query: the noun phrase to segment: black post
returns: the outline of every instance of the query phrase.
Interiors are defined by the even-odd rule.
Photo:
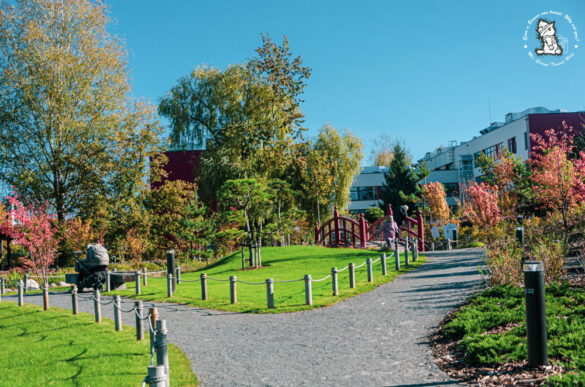
[[[547,345],[547,331],[545,309],[545,302],[544,269],[543,263],[539,261],[525,261],[523,266],[525,282],[526,319],[528,362],[530,367],[544,366],[548,364]]]
[[[176,273],[175,258],[175,251],[173,250],[167,250],[166,254],[167,262],[167,275],[171,275],[174,277]],[[173,279],[172,284],[172,292],[176,292],[176,283]]]

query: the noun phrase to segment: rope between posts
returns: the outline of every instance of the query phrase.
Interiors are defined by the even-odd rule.
[[[365,264],[366,266],[367,261],[365,262],[360,265],[355,267],[355,269],[358,269],[364,266]]]
[[[159,279],[164,278],[166,277],[158,276],[156,277],[152,276],[148,276],[147,274],[147,278],[154,279]]]
[[[302,281],[305,279],[303,278],[294,280],[280,281],[274,281],[274,283],[289,283]]]
[[[381,257],[380,257],[375,260],[371,262],[373,264],[378,262],[379,260],[380,262]]]
[[[108,305],[114,302],[114,298],[113,298],[108,302],[102,302],[102,301],[97,299],[96,297],[92,295],[91,299],[92,298],[95,302],[96,301],[102,305]]]
[[[320,282],[325,280],[331,277],[331,274],[330,274],[325,277],[321,279],[317,280],[312,280],[312,282]]]
[[[342,272],[350,267],[349,266],[349,265],[341,269],[338,269],[337,271],[338,273]]]
[[[64,275],[50,275],[46,276],[46,278],[62,278],[66,276]],[[29,278],[45,278],[45,276],[33,276],[29,275]]]
[[[237,280],[237,282],[238,282],[250,285],[261,285],[265,283],[266,282],[248,282],[240,280]]]
[[[163,271],[148,272],[146,273],[149,274],[158,274],[165,273],[168,271],[166,270],[161,270]]]
[[[181,279],[181,283],[184,282],[197,282],[201,280],[199,279],[193,280],[189,280]]]
[[[119,310],[124,313],[129,313],[136,310],[136,308],[134,305],[131,309],[125,310],[121,308],[121,305],[119,305],[114,302],[115,307]]]
[[[209,277],[207,277],[207,279],[215,281],[229,282],[231,280],[227,279],[217,279]]]

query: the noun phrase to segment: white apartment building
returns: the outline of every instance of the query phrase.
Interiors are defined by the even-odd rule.
[[[351,214],[365,213],[368,207],[378,207],[382,202],[380,199],[380,194],[384,181],[384,173],[388,171],[389,168],[384,166],[379,167],[373,166],[362,167],[360,174],[356,176],[350,190],[350,203],[348,209]]]

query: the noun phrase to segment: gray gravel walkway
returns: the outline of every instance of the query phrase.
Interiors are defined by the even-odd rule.
[[[427,336],[447,313],[461,304],[471,292],[481,284],[478,268],[481,252],[477,249],[464,249],[450,252],[428,253],[428,262],[415,271],[403,275],[371,292],[357,296],[324,309],[286,314],[268,315],[240,314],[169,304],[158,304],[160,316],[168,321],[170,341],[180,347],[192,361],[192,367],[204,386],[233,385],[348,385],[374,386],[421,385],[432,386],[457,384],[434,365]],[[70,295],[51,295],[51,305],[70,309]],[[92,313],[91,302],[80,302],[80,310]],[[42,303],[41,296],[27,296],[25,302]],[[104,316],[112,318],[112,308],[110,304],[103,309]],[[125,324],[133,325],[132,315],[125,314]]]

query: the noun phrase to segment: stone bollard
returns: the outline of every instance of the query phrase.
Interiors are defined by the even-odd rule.
[[[147,285],[147,271],[146,267],[143,267],[142,270],[142,284],[145,288]]]
[[[43,308],[45,311],[49,309],[49,292],[48,283],[45,283],[45,285],[43,288]]]
[[[267,304],[268,308],[274,308],[274,285],[273,287],[274,280],[271,278],[267,279],[266,280],[266,286],[267,300]]]
[[[162,365],[158,365],[156,366],[152,365],[148,367],[148,375],[145,379],[145,383],[146,383],[151,387],[164,387],[168,384],[166,382],[167,380],[167,376],[165,372],[165,367]]]
[[[140,300],[136,301],[135,302],[135,317],[136,335],[137,341],[140,341],[144,339],[144,333],[142,321],[143,306],[143,302]]]
[[[412,252],[413,262],[416,262],[418,255],[417,242],[415,238],[413,238],[411,242],[411,248]]]
[[[98,289],[97,288],[94,292],[94,303],[95,321],[100,324],[102,320],[101,309],[100,299],[101,299],[100,293]]]
[[[154,340],[155,334],[153,331],[156,327],[156,320],[157,322],[159,316],[158,314],[157,307],[150,307],[149,310],[149,324],[150,340],[151,348],[154,344]],[[152,326],[152,331],[151,329]]]
[[[349,268],[349,284],[350,288],[354,288],[356,287],[355,276],[355,265],[354,263],[350,263],[348,264]]]
[[[435,251],[435,243],[433,242],[431,242],[431,251]]]
[[[367,258],[366,262],[367,268],[367,278],[368,282],[373,282],[373,275],[372,260],[371,258]]]
[[[18,306],[23,306],[23,282],[20,278],[18,281]]]
[[[201,284],[201,288],[202,300],[206,300],[208,299],[207,284],[207,275],[204,273],[203,272],[200,276]]]
[[[6,279],[2,278],[0,280],[0,296],[5,294],[5,280]]]
[[[181,267],[179,266],[177,266],[176,271],[176,283],[179,284],[180,284],[181,280]]]
[[[169,365],[167,343],[168,345],[167,336],[166,320],[158,320],[156,323],[156,333],[154,346],[156,353],[157,365],[164,365],[165,373],[167,377],[167,381],[166,385],[168,386],[170,377],[169,370]]]
[[[338,296],[338,281],[337,276],[338,272],[336,267],[333,267],[331,270],[332,284],[332,295],[334,296]]]
[[[305,295],[306,305],[312,305],[312,279],[310,274],[308,274],[304,276],[305,286]]]
[[[386,276],[387,274],[387,268],[386,255],[384,252],[381,257],[382,275]]]
[[[111,275],[109,270],[106,270],[106,292],[110,292],[111,290]]]
[[[399,246],[398,239],[397,237],[394,241],[395,247],[394,251],[395,261],[395,267],[396,271],[400,271],[400,261]]]
[[[28,291],[28,284],[29,276],[30,275],[26,274],[24,276],[24,293],[27,293]]]
[[[409,238],[407,237],[405,237],[405,247],[404,251],[405,255],[405,266],[408,267],[409,265]]]
[[[135,290],[137,295],[139,295],[141,294],[141,290],[140,285],[141,287],[140,279],[140,275],[138,271],[135,271],[135,285],[136,289]]]
[[[78,293],[77,286],[75,285],[73,285],[71,296],[72,296],[72,311],[73,315],[77,315],[79,311],[78,304]]]
[[[230,276],[230,300],[231,304],[236,304],[237,302],[237,291],[236,287],[237,281],[237,277],[235,276]]]
[[[169,273],[167,277],[167,297],[171,298],[173,294],[173,275]]]
[[[121,305],[121,300],[119,295],[116,295],[114,299],[113,306],[114,304],[114,311],[115,329],[116,331],[120,331],[122,330],[122,326]]]

